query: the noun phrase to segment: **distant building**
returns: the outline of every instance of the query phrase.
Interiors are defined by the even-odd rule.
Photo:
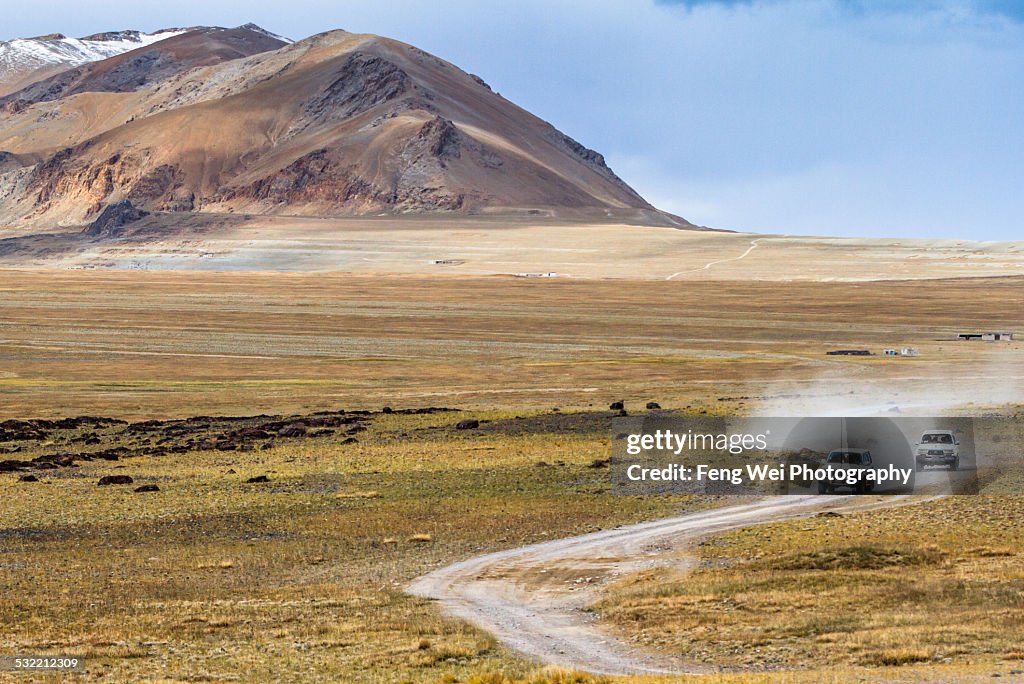
[[[956,335],[956,340],[965,341],[1012,341],[1014,338],[1014,334],[1010,332],[963,332]]]
[[[915,357],[920,355],[918,348],[905,347],[899,350],[892,348],[886,349],[881,353],[885,356],[890,357]]]

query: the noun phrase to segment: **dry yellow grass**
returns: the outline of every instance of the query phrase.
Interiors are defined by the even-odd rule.
[[[1021,279],[860,284],[621,282],[255,274],[0,271],[0,392],[5,418],[92,413],[132,418],[435,405],[469,407],[474,417],[499,421],[554,407],[605,406],[613,398],[718,412],[751,410],[766,396],[798,394],[811,403],[839,388],[877,398],[879,383],[908,392],[955,373],[965,394],[1021,373],[1020,345],[958,345],[937,339],[961,327],[1024,329]],[[433,604],[404,596],[404,583],[429,569],[475,554],[665,515],[678,509],[678,499],[613,497],[604,471],[585,467],[608,450],[608,434],[526,430],[521,434],[454,434],[443,430],[453,415],[381,416],[356,445],[316,439],[264,452],[205,452],[83,464],[31,485],[0,475],[0,651],[76,652],[93,660],[89,676],[98,679],[373,681],[598,682],[603,679],[535,669],[474,628],[442,617]],[[709,566],[683,584],[661,575],[640,578],[602,608],[619,627],[653,648],[689,649],[692,657],[763,667],[830,666],[783,673],[714,675],[701,682],[884,681],[893,670],[912,682],[983,676],[1020,657],[1020,506],[968,497],[911,509],[800,522],[735,533],[700,549]],[[822,355],[825,348],[898,346],[904,342],[923,348],[919,360],[838,359]],[[113,471],[161,484],[159,494],[95,487],[95,478]],[[946,647],[954,635],[933,616],[955,620],[957,648]],[[268,473],[268,486],[242,486],[246,477]]]
[[[139,681],[162,677],[179,680],[430,682],[451,674],[463,681],[476,672],[528,673],[533,669],[476,629],[441,616],[433,603],[404,595],[404,584],[429,569],[480,553],[668,514],[682,504],[680,499],[621,500],[610,493],[605,471],[585,467],[608,447],[605,433],[522,434],[447,432],[459,414],[403,415],[378,415],[356,444],[340,444],[338,437],[301,440],[267,451],[206,452],[81,463],[81,467],[42,472],[40,483],[18,483],[16,474],[0,474],[0,586],[0,653],[74,653],[89,659],[89,680]],[[160,492],[136,495],[130,487],[96,487],[97,477],[113,472],[130,474],[138,482],[160,482]],[[270,483],[245,485],[249,473],[270,473]],[[509,413],[493,412],[476,416],[494,422],[514,418]],[[565,465],[540,468],[535,463],[555,456]]]
[[[699,548],[700,569],[679,579],[663,569],[632,577],[620,584],[599,609],[615,628],[656,649],[664,649],[693,661],[755,669],[901,667],[913,664],[973,666],[977,674],[1021,659],[1019,644],[1024,642],[1024,571],[1018,550],[1024,547],[1024,497],[957,496],[913,506],[779,523],[737,531],[710,539]],[[1001,550],[974,546],[983,539],[998,540]]]
[[[1021,278],[873,283],[642,282],[287,274],[42,271],[0,270],[0,400],[6,417],[106,414],[126,418],[163,418],[200,413],[246,415],[258,411],[280,413],[335,408],[441,405],[484,409],[606,406],[611,400],[626,399],[634,407],[655,399],[665,407],[736,411],[756,410],[768,397],[819,405],[822,396],[874,404],[880,395],[898,402],[920,390],[927,394],[937,378],[958,377],[959,395],[983,402],[1009,378],[1024,375],[1024,341],[995,346],[940,341],[965,328],[1024,330],[1024,290]],[[906,345],[922,348],[920,359],[826,357],[824,351],[840,347],[879,349]]]

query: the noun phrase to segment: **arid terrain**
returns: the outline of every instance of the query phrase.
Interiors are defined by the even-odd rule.
[[[670,230],[635,222],[560,220],[553,209],[548,217],[514,216],[504,212],[489,216],[421,216],[362,218],[315,218],[182,214],[154,215],[117,230],[115,235],[101,235],[79,228],[0,240],[0,265],[96,269],[342,272],[366,274],[471,275],[555,274],[558,278],[695,281],[724,280],[856,282],[886,280],[1024,275],[1024,246],[1018,242],[978,242],[955,240],[821,238],[742,234],[716,231]]]
[[[99,237],[116,237],[120,228],[150,212],[181,215],[242,213],[263,215],[362,216],[435,213],[476,214],[498,210],[524,213],[553,211],[566,216],[618,216],[655,225],[691,226],[685,220],[660,212],[614,174],[602,156],[499,95],[481,79],[415,47],[379,36],[330,31],[290,44],[253,25],[230,29],[201,27],[134,50],[66,70],[0,98],[0,235],[23,235],[94,222],[109,207],[123,202],[132,209],[94,227]]]
[[[942,501],[865,497],[790,497],[748,504],[712,497],[622,496],[612,493],[606,458],[613,411],[457,411],[426,407],[414,410],[340,411],[135,422],[89,418],[3,422],[0,503],[3,550],[0,648],[5,652],[69,653],[87,658],[86,680],[130,679],[354,681],[596,683],[609,680],[545,667],[533,658],[568,666],[611,671],[720,672],[711,681],[979,681],[1020,671],[1019,497],[961,496]],[[407,594],[409,583],[431,571],[411,587],[415,595],[464,586],[481,606],[518,605],[526,628],[510,628],[500,606],[489,621]],[[572,623],[552,622],[557,638],[538,651],[536,638],[559,610],[589,616],[578,638],[596,638],[594,662],[573,646]],[[821,615],[819,595],[843,606],[846,617]],[[936,610],[959,615],[956,629],[932,624]],[[680,681],[680,676],[627,677],[630,682]],[[486,592],[507,586],[526,595]],[[840,515],[807,517],[830,508]]]
[[[405,682],[487,684],[604,684],[612,673],[635,683],[678,681],[697,671],[701,682],[966,681],[1021,677],[1023,588],[1019,497],[845,497],[744,501],[712,496],[627,496],[613,493],[608,461],[613,417],[625,413],[808,415],[855,413],[1022,416],[1024,386],[1024,242],[796,237],[710,230],[655,208],[614,173],[603,156],[496,93],[482,79],[407,43],[333,30],[294,42],[248,25],[19,39],[0,43],[0,582],[0,653],[74,654],[87,658],[86,680]],[[957,332],[1017,332],[1012,342],[956,341]],[[937,615],[954,615],[959,632],[935,624]]]
[[[615,496],[606,469],[612,401],[623,400],[632,414],[652,401],[679,413],[800,413],[871,410],[1020,414],[1021,343],[955,342],[955,331],[1022,329],[1021,276],[831,281],[811,263],[803,279],[765,281],[710,277],[721,264],[676,277],[522,278],[509,275],[405,274],[30,268],[0,270],[0,374],[6,471],[0,474],[3,603],[3,651],[69,652],[87,657],[93,679],[163,676],[184,681],[238,677],[336,681],[601,682],[606,679],[547,669],[526,641],[507,644],[500,617],[492,624],[404,592],[418,576],[488,553],[510,551],[486,576],[539,589],[585,617],[616,659],[590,668],[609,671],[714,671],[711,681],[978,681],[1019,671],[1021,654],[1008,644],[1021,611],[1013,541],[1020,528],[991,497],[956,497],[955,504],[919,503],[885,511],[885,539],[856,539],[851,529],[880,515],[854,511],[717,537],[734,526],[699,511],[732,503],[726,499]],[[856,620],[813,622],[814,606],[801,603],[806,586],[851,587],[896,568],[913,572],[886,580],[914,616],[894,626],[878,592],[857,594],[879,605]],[[516,547],[681,514],[683,518],[637,529],[683,530],[667,545],[641,531],[636,554],[611,558],[605,546],[566,541],[571,556],[518,564]],[[948,583],[941,610],[957,610],[972,636],[951,650],[940,632],[923,632],[939,600],[921,591]],[[781,620],[766,603],[753,616],[727,607],[752,600],[732,578],[763,577],[791,617]],[[567,650],[542,656],[547,663],[586,668],[586,655]],[[933,515],[972,525],[971,536],[932,530]],[[877,352],[906,345],[919,348],[921,356],[886,358]],[[869,349],[875,356],[828,356],[835,349]],[[129,476],[130,484],[96,486],[106,476]],[[778,520],[770,511],[736,523]],[[679,681],[651,674],[630,681]]]
[[[848,283],[772,283],[733,281],[638,281],[259,273],[39,270],[0,270],[0,391],[6,416],[21,417],[97,414],[128,418],[162,418],[208,413],[245,415],[253,410],[276,412],[437,404],[464,407],[599,408],[616,399],[716,410],[798,410],[801,400],[812,406],[899,404],[929,394],[942,405],[1020,403],[1023,342],[977,343],[951,341],[957,330],[1024,329],[1024,305],[1020,277]],[[872,349],[919,347],[918,358],[830,357],[826,351],[849,348]],[[936,382],[949,390],[935,394]]]

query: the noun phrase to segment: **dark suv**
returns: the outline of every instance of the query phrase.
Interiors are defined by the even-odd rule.
[[[818,492],[822,494],[833,493],[838,487],[848,487],[855,493],[860,494],[872,492],[874,482],[866,479],[863,474],[872,469],[872,457],[870,451],[865,449],[844,449],[831,451],[827,456],[826,464],[833,467],[833,469],[845,473],[841,478],[818,482]],[[849,471],[858,471],[857,483],[851,484],[847,481]]]

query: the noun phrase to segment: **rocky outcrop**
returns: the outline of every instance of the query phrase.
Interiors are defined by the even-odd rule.
[[[330,84],[304,105],[303,112],[309,119],[319,122],[343,120],[409,93],[413,86],[409,75],[394,63],[381,57],[361,52],[354,52],[333,72]]]
[[[172,212],[191,211],[195,209],[195,193],[183,187],[186,179],[183,173],[177,166],[165,164],[156,167],[131,183],[128,192],[128,197],[136,204],[147,206],[159,211],[168,211]]]
[[[9,152],[0,150],[0,173],[19,168],[23,166],[16,156]]]
[[[228,202],[240,199],[254,200],[279,205],[316,203],[342,206],[346,205],[359,207],[378,206],[387,203],[387,194],[356,172],[353,166],[344,164],[330,155],[327,149],[321,149],[300,157],[278,172],[238,188],[225,189],[213,201]]]
[[[466,194],[452,191],[445,186],[444,170],[448,161],[460,158],[464,148],[471,148],[479,152],[479,146],[468,143],[452,122],[438,115],[424,124],[406,143],[401,154],[392,162],[393,181],[386,185],[380,179],[386,176],[384,169],[378,169],[377,178],[372,180],[361,175],[353,164],[345,162],[341,155],[326,148],[304,155],[276,173],[240,187],[225,190],[215,201],[228,202],[244,198],[268,203],[289,205],[315,203],[349,207],[358,211],[381,210],[407,210],[454,211],[463,208]],[[498,163],[496,155],[492,155],[494,163]]]
[[[104,486],[117,485],[132,484],[134,480],[131,476],[125,475],[108,475],[100,478],[98,482],[98,486]]]
[[[446,160],[459,157],[463,138],[453,122],[440,116],[436,116],[423,125],[415,136],[408,141],[405,150],[406,154],[414,158],[420,159],[426,156],[436,159],[443,165]]]
[[[176,165],[163,164],[146,170],[146,158],[139,159],[122,154],[115,154],[101,161],[88,164],[81,161],[90,144],[86,143],[73,148],[67,148],[58,152],[41,164],[26,169],[28,191],[33,192],[36,213],[46,211],[52,203],[73,198],[85,218],[95,216],[109,204],[111,197],[126,197],[133,205],[155,211],[193,211],[196,207],[195,192],[186,187],[186,177]],[[0,173],[4,170],[0,158]]]
[[[84,232],[91,237],[116,237],[122,233],[122,228],[128,224],[136,222],[149,215],[149,212],[137,208],[128,200],[123,200],[107,207],[100,215]]]

